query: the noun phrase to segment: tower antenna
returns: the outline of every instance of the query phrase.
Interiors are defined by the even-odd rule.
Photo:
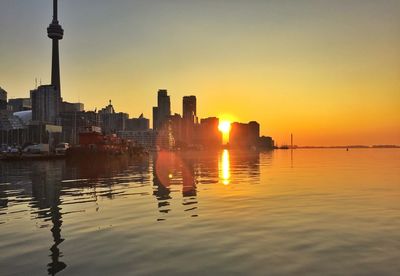
[[[293,149],[293,135],[291,132],[291,149]]]

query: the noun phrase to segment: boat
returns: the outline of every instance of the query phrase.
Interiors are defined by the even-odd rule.
[[[99,158],[105,158],[121,156],[136,157],[146,155],[146,153],[142,147],[136,145],[132,141],[121,138],[114,134],[105,135],[101,133],[100,128],[96,127],[88,127],[83,131],[79,133],[79,144],[75,146],[69,147],[66,151],[66,157],[69,159],[76,159]]]

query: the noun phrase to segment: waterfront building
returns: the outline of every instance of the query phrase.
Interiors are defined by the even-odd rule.
[[[79,112],[84,111],[84,104],[82,103],[72,103],[64,101],[63,100],[62,105],[61,112]]]
[[[219,130],[218,128],[219,124],[219,119],[215,117],[208,117],[210,118],[205,118],[200,120],[200,124],[196,127],[195,136],[195,143],[207,148],[212,147],[214,148],[219,147],[222,145],[222,138],[223,138],[222,134]]]
[[[259,139],[259,148],[267,150],[274,149],[275,145],[275,143],[272,137],[266,136],[261,136]]]
[[[145,118],[144,117],[142,113],[138,118],[135,118],[127,119],[126,124],[126,130],[129,131],[144,131],[149,129],[149,119]]]
[[[115,134],[119,131],[121,131],[125,130],[126,126],[126,122],[129,117],[130,116],[126,113],[120,112],[116,113],[110,99],[109,104],[109,105],[99,111],[101,126],[102,129],[105,134]]]
[[[260,133],[260,126],[256,121],[252,121],[247,124],[235,122],[231,124],[231,129],[229,139],[229,145],[233,147],[245,148],[256,147],[258,146]]]
[[[10,99],[8,100],[8,104],[11,108],[12,112],[17,112],[31,110],[32,108],[31,98],[16,98],[14,99]]]
[[[181,148],[179,147],[185,146],[182,144],[184,144],[182,140],[183,120],[180,114],[176,113],[175,114],[170,116],[170,120],[172,135],[174,139],[175,143],[175,146]]]
[[[148,150],[152,150],[156,148],[156,143],[157,135],[156,131],[148,129],[148,130],[131,131],[127,130],[118,132],[118,136],[121,138],[132,141],[137,145],[143,147],[143,148]]]
[[[161,89],[158,91],[157,100],[157,107],[153,107],[153,128],[154,130],[158,130],[163,127],[163,126],[168,120],[171,114],[171,110],[170,97],[165,89]]]
[[[57,124],[60,112],[61,99],[59,96],[59,91],[52,85],[42,85],[35,89],[30,92],[32,107],[32,120],[44,123]]]
[[[61,138],[63,142],[67,142],[71,144],[79,144],[79,133],[86,129],[88,127],[100,127],[101,123],[100,120],[100,116],[97,112],[91,111],[78,111],[76,112],[64,112],[60,114],[61,123],[62,127],[62,131]]]
[[[153,107],[152,110],[153,119],[152,126],[153,130],[156,130],[158,126],[158,107]]]
[[[7,110],[7,92],[5,90],[0,87],[0,110]]]
[[[197,123],[197,101],[195,96],[191,95],[192,96],[184,96],[183,99],[182,103],[183,111],[183,127],[182,136],[183,134],[182,140],[188,145],[190,145],[194,143],[194,136],[195,126]]]

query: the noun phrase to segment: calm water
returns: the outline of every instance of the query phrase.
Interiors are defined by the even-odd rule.
[[[87,162],[80,164],[69,164],[64,161],[40,162],[0,163],[0,275],[44,275],[48,274],[73,275],[140,275],[157,274],[174,275],[191,274],[206,275],[235,274],[260,275],[400,275],[400,150],[377,149],[333,150],[315,150],[277,151],[272,153],[248,154],[229,151],[184,155],[162,154],[156,158],[139,161],[118,160],[106,163]]]

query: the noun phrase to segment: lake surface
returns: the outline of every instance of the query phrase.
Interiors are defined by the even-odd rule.
[[[65,161],[0,163],[0,275],[184,275],[188,274],[201,275],[400,275],[400,149],[355,149],[347,152],[342,149],[300,150],[285,150],[263,153],[249,153],[226,151],[189,154],[162,153],[157,157],[136,161],[122,159],[111,162],[95,162],[69,163]]]

